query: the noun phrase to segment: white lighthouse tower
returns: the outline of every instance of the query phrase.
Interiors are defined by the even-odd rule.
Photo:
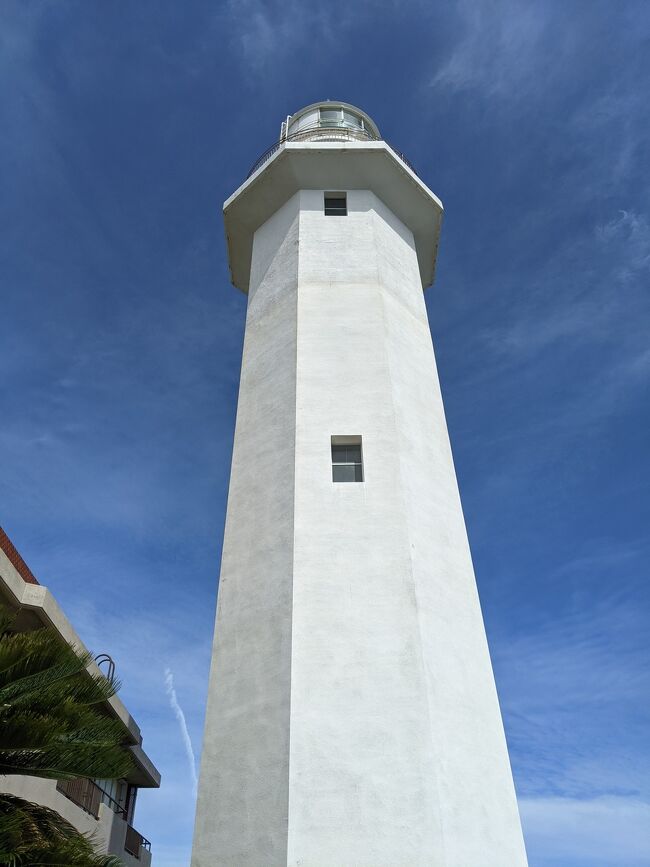
[[[248,308],[199,790],[192,867],[425,867],[523,867],[527,864],[509,761],[455,475],[422,290],[433,281],[442,205],[400,154],[388,145],[366,113],[346,103],[322,102],[299,111],[282,124],[281,138],[224,206],[232,283],[248,294]]]

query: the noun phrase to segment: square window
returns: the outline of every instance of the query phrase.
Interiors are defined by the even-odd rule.
[[[346,193],[324,193],[324,214],[330,216],[347,216],[347,202]]]
[[[333,482],[364,482],[361,440],[361,436],[332,436],[331,441],[332,469],[332,476]]]

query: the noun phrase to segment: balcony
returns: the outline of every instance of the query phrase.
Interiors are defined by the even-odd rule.
[[[124,851],[139,860],[141,859],[150,864],[150,856],[143,860],[142,856],[144,851],[151,853],[151,843],[138,832],[128,823],[126,810],[106,792],[92,780],[86,779],[77,779],[73,780],[58,781],[56,787],[58,791],[98,821],[100,817],[100,804],[104,804],[123,820],[124,835]]]
[[[248,172],[247,179],[251,176],[282,147],[287,143],[310,142],[384,141],[379,137],[374,135],[369,130],[342,124],[325,124],[322,123],[302,129],[292,134],[286,135],[274,144],[263,153]],[[415,169],[405,155],[394,148],[387,142],[391,148],[404,163],[416,174]]]
[[[91,780],[87,779],[76,779],[72,780],[58,781],[56,786],[57,790],[74,803],[96,819],[99,819],[99,806],[102,801],[103,790]]]
[[[149,852],[151,851],[151,843],[134,829],[131,825],[127,825],[124,847],[125,851],[135,857],[135,858],[139,860],[143,849]]]
[[[124,819],[126,819],[126,810],[106,792],[91,779],[75,779],[57,782],[57,790],[83,809],[97,819],[99,815],[99,804],[104,803]]]

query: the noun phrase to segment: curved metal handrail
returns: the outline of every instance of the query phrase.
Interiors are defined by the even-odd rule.
[[[415,174],[417,174],[413,166],[403,153],[395,148],[387,141],[371,134],[368,130],[340,125],[324,126],[317,125],[309,127],[284,137],[276,142],[265,151],[254,164],[248,173],[246,179],[250,178],[263,164],[287,142],[310,141],[326,141],[330,142],[343,141],[384,141]]]
[[[107,663],[107,672],[106,676],[109,681],[113,682],[115,675],[115,664],[111,656],[105,652],[96,656],[94,660],[98,667],[101,668],[102,664]]]

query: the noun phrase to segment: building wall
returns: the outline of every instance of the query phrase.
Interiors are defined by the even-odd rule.
[[[425,852],[433,863],[442,863],[436,800],[431,797],[429,782],[434,772],[416,607],[413,603],[408,529],[401,488],[396,423],[386,345],[386,328],[373,195],[360,191],[348,192],[348,217],[324,217],[321,191],[301,192],[298,328],[298,418],[296,444],[296,500],[289,835],[289,864],[365,863],[374,865],[415,864]],[[362,435],[364,484],[332,484],[331,435]]]
[[[320,191],[301,192],[297,376],[296,488],[289,836],[289,864],[352,863],[382,864],[512,865],[525,863],[517,809],[455,477],[412,235],[377,198],[366,191],[348,192],[348,218],[324,217]],[[331,484],[330,435],[363,436],[364,484]]]
[[[255,234],[254,262],[249,299],[220,582],[217,617],[203,747],[192,864],[196,867],[212,867],[216,864],[286,865],[293,562],[296,317],[298,250],[298,197],[292,198]]]
[[[193,867],[215,864],[388,867],[434,864],[441,867],[522,867],[526,862],[509,764],[451,455],[414,245],[410,231],[369,191],[348,191],[348,217],[324,217],[322,191],[302,190],[255,234],[249,305],[199,799]],[[330,436],[362,435],[365,481],[361,484],[332,483]],[[263,786],[276,786],[274,799]]]
[[[103,802],[99,804],[98,819],[83,809],[57,790],[57,781],[26,775],[8,775],[0,778],[0,792],[12,794],[31,802],[36,803],[54,810],[83,834],[91,835],[96,845],[97,851],[118,854],[126,867],[149,867],[151,860],[151,852],[142,848],[138,860],[124,851],[127,823]]]
[[[456,479],[423,295],[414,279],[415,262],[411,269],[388,267],[387,258],[398,260],[395,244],[390,242],[390,218],[379,206],[376,227],[381,260],[380,273],[385,316],[386,347],[396,425],[402,497],[409,534],[412,589],[417,612],[429,710],[431,742],[436,756],[435,785],[439,805],[445,865],[495,867],[527,864],[505,738]]]

